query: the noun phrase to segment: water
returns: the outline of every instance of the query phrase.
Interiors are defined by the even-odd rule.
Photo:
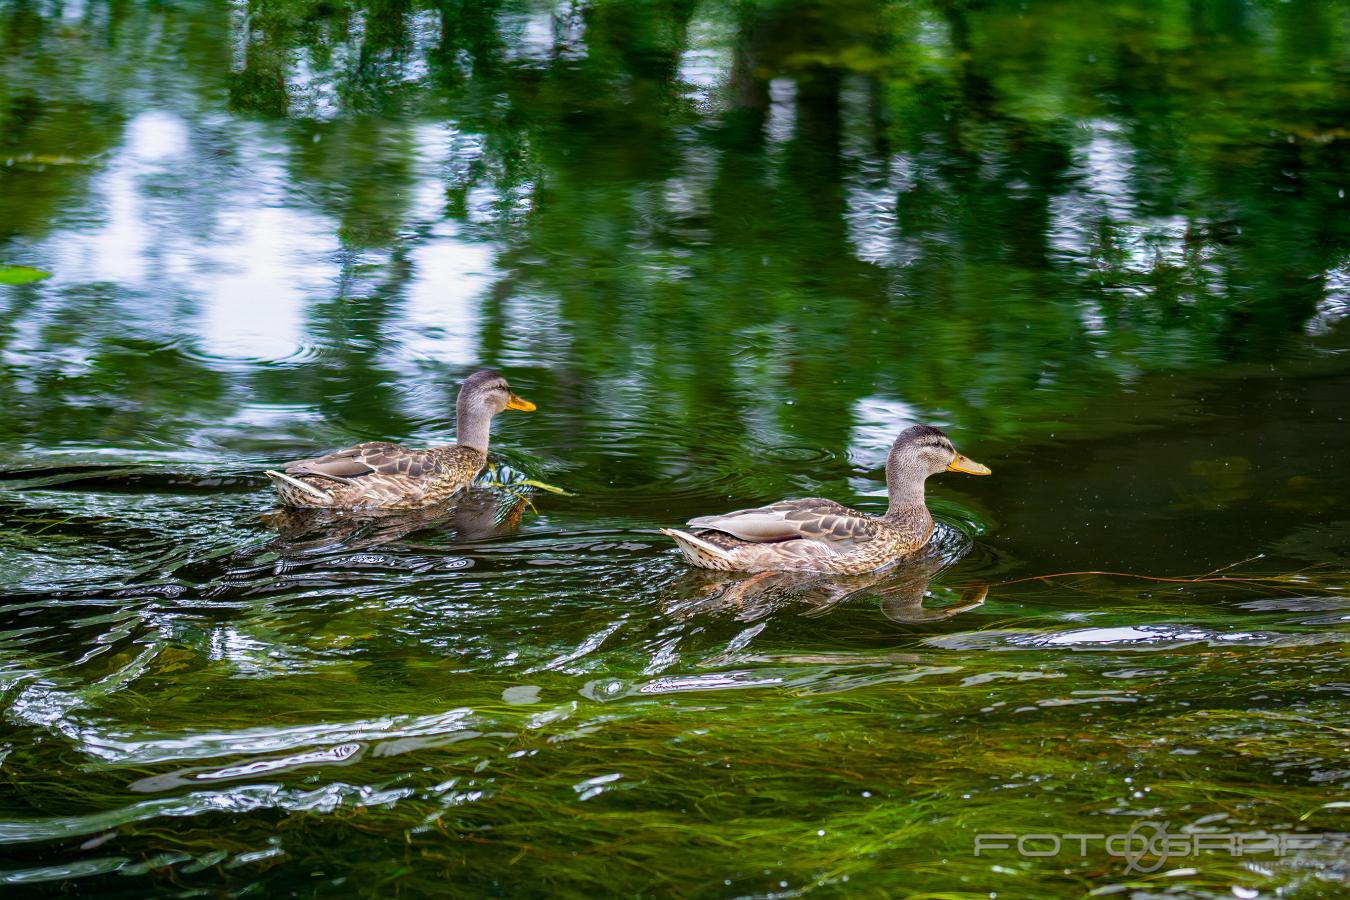
[[[0,879],[6,895],[431,894],[786,896],[797,895],[1315,897],[1345,892],[1347,804],[1350,314],[1348,7],[1336,2],[1091,4],[786,3],[76,2],[25,0],[0,6],[0,263],[38,267],[51,278],[0,288]],[[930,481],[939,539],[924,560],[878,578],[739,581],[688,569],[655,529],[708,513],[809,493],[882,510],[884,450],[901,426],[934,422],[995,476]],[[560,485],[572,495],[482,493],[455,514],[330,519],[276,513],[261,468],[366,438],[432,443],[451,436],[455,382],[483,364],[499,368],[540,411],[499,417],[493,441],[501,469]],[[1125,834],[1133,853],[1010,840],[991,835]],[[1286,842],[1238,856],[1186,842],[1256,831]]]

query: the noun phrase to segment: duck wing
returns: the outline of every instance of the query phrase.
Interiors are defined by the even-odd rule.
[[[722,532],[751,543],[774,543],[799,540],[818,542],[838,552],[843,552],[877,538],[879,531],[876,520],[858,511],[822,497],[783,501],[762,507],[735,511],[719,515],[699,517],[688,521],[689,527]]]
[[[369,475],[403,475],[415,478],[432,474],[435,467],[435,458],[424,450],[411,450],[389,442],[367,442],[315,458],[297,461],[287,466],[284,471],[291,475],[309,475],[347,482]]]

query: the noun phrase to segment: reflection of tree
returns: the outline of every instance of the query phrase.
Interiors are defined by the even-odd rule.
[[[42,359],[22,371],[0,368],[0,388],[9,398],[0,417],[0,442],[55,447],[77,435],[84,441],[102,441],[114,446],[137,440],[160,441],[169,439],[182,428],[182,420],[225,414],[229,406],[221,400],[226,382],[221,374],[182,354],[179,349],[114,335],[96,336],[92,341],[81,326],[66,333],[65,342],[87,341],[88,355],[78,374],[72,375],[59,358]],[[71,298],[72,311],[80,308],[92,319],[101,298]],[[21,378],[25,389],[16,389]]]
[[[276,15],[254,14],[250,22],[253,33],[246,45],[244,66],[231,83],[230,102],[233,109],[243,112],[263,113],[280,116],[286,114],[291,103],[285,79],[290,67],[288,56],[290,50],[288,29],[285,17]]]
[[[0,198],[8,198],[0,215],[0,248],[11,241],[44,233],[61,203],[85,190],[92,167],[80,164],[114,145],[125,119],[122,112],[88,91],[63,91],[59,88],[68,77],[67,57],[91,52],[90,41],[74,37],[61,21],[42,14],[37,4],[22,2],[0,8]],[[116,29],[123,20],[117,9],[110,12],[107,28]],[[52,48],[50,53],[35,52],[35,48]]]
[[[459,71],[457,56],[462,51],[470,62],[472,77],[486,81],[499,74],[503,42],[497,28],[501,7],[500,0],[435,0],[433,5],[440,12],[441,28],[439,44],[432,54],[442,67],[443,77],[462,85],[464,81]]]
[[[262,400],[320,403],[349,426],[400,434],[391,332],[415,278],[408,250],[433,226],[410,200],[435,176],[461,236],[494,241],[500,278],[482,299],[484,363],[528,346],[561,379],[580,385],[630,385],[624,392],[599,390],[561,414],[560,430],[581,434],[620,421],[619,398],[661,418],[692,447],[714,440],[744,450],[806,432],[814,443],[846,443],[857,399],[888,394],[973,429],[1021,431],[1026,420],[1063,417],[1122,375],[1271,352],[1311,314],[1350,237],[1341,196],[1347,89],[1337,72],[1340,24],[1319,3],[1299,2],[1258,17],[1242,4],[1161,4],[1156,15],[1054,4],[789,0],[742,3],[610,2],[558,7],[460,0],[251,0],[232,35],[225,16],[135,3],[109,5],[114,42],[104,48],[71,39],[42,8],[20,2],[0,11],[0,41],[12,52],[0,88],[1,152],[88,156],[118,144],[122,125],[145,101],[132,71],[149,71],[161,92],[184,91],[193,110],[212,113],[226,87],[232,111],[272,120],[285,149],[291,202],[336,221],[345,283],[310,312],[311,340],[323,357],[251,379]],[[57,202],[84,190],[86,170],[40,172],[22,166],[0,169],[0,188],[29,198],[5,204],[0,236],[42,234]],[[450,120],[457,136],[451,162],[435,173],[421,165],[418,127]],[[688,53],[724,52],[720,85],[698,99],[683,78]],[[103,60],[99,103],[90,101],[92,76],[50,61],[60,55]],[[523,46],[520,22],[547,14],[552,46]],[[181,52],[148,53],[127,35],[160,33]],[[237,153],[218,133],[192,153]],[[533,312],[547,306],[560,324],[542,334]],[[219,208],[216,184],[200,183],[201,206]]]

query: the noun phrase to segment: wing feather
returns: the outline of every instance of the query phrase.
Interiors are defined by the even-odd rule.
[[[287,466],[284,471],[292,475],[309,475],[347,481],[370,475],[410,475],[419,476],[430,471],[434,464],[425,451],[410,450],[388,442],[367,442],[318,457],[298,461]]]
[[[801,541],[822,545],[816,548],[801,547],[802,551],[813,555],[827,548],[829,552],[838,553],[872,540],[878,533],[875,521],[860,512],[823,498],[807,498],[779,502],[763,507],[735,511],[720,515],[699,517],[689,521],[689,527],[723,532],[750,543],[771,543]]]

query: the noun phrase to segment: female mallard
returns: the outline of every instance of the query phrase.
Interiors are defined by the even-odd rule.
[[[491,418],[506,408],[533,412],[535,405],[515,395],[501,376],[486,370],[473,373],[463,382],[456,405],[456,444],[423,449],[410,449],[388,442],[367,442],[316,458],[298,461],[286,466],[284,472],[266,470],[285,505],[303,507],[411,509],[426,506],[444,500],[469,484],[486,464]]]
[[[942,430],[918,424],[902,432],[891,447],[886,466],[889,508],[882,517],[872,516],[823,498],[811,498],[781,501],[768,506],[691,519],[688,524],[695,534],[668,528],[661,531],[674,539],[689,562],[703,568],[752,572],[777,571],[808,571],[841,574],[858,574],[875,570],[923,547],[933,530],[933,521],[924,501],[924,482],[929,476],[947,470],[987,476],[992,470],[959,454]]]

